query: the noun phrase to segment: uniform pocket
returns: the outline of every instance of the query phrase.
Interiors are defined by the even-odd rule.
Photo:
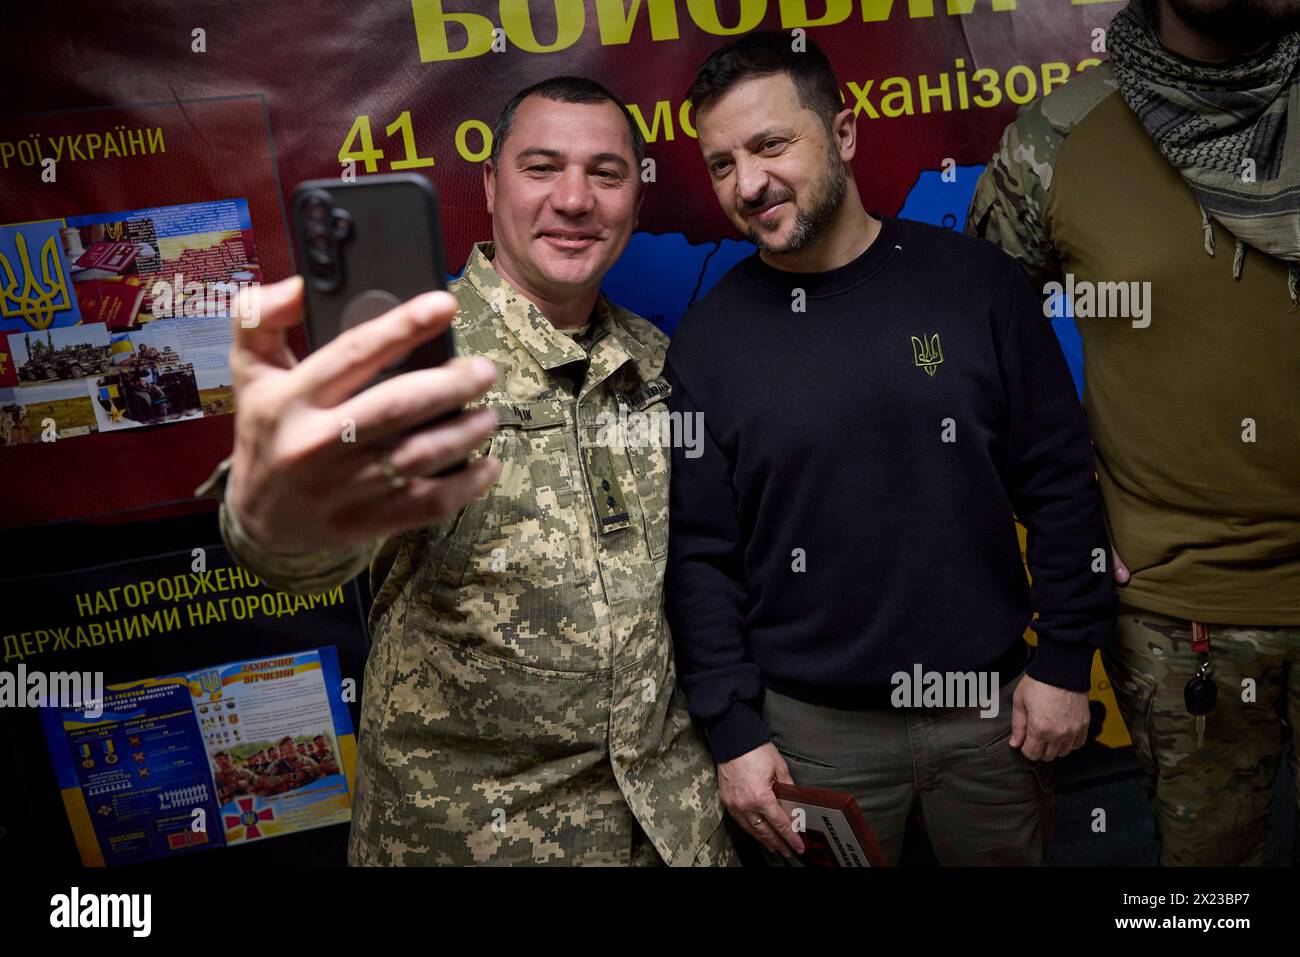
[[[400,629],[388,629],[379,635],[372,645],[363,669],[362,704],[361,713],[363,732],[377,740],[383,739],[391,710],[390,705],[392,693],[395,686],[403,636]]]
[[[408,748],[473,752],[489,763],[497,763],[502,771],[519,769],[562,758],[604,753],[609,713],[607,671],[565,671],[531,666],[447,639],[422,628],[422,648],[414,679],[391,704],[395,714],[391,730]]]
[[[1103,667],[1108,677],[1136,753],[1143,764],[1153,773],[1155,766],[1155,757],[1152,745],[1152,715],[1159,687],[1159,679],[1143,670],[1140,658],[1118,644],[1118,639],[1102,650]]]
[[[1002,728],[981,749],[986,753],[993,753],[1007,748],[1012,732],[1011,722],[1013,709],[1014,695],[1016,688],[1025,675],[1023,671],[1009,680],[999,682],[998,693],[998,714],[994,717],[986,719],[990,724],[1001,724]]]
[[[556,399],[495,406],[503,422],[492,438],[487,451],[502,461],[501,473],[491,490],[460,512],[435,579],[443,589],[479,588],[508,590],[520,579],[550,585],[577,581],[581,576],[573,550],[577,534],[570,434],[562,407]]]
[[[838,769],[835,765],[791,751],[778,744],[777,749],[788,764],[819,770],[833,771]]]
[[[999,734],[981,748],[985,752],[995,752],[1007,748],[1012,732],[1009,716],[1006,721],[1006,726]]]

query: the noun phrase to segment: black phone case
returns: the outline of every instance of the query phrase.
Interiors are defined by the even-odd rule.
[[[374,318],[418,294],[447,287],[437,195],[426,179],[413,174],[387,174],[361,177],[355,181],[316,180],[300,183],[293,192],[292,211],[300,275],[304,277],[308,339],[315,351],[347,329]],[[314,196],[325,198],[331,212],[331,256],[338,265],[338,274],[327,280],[313,273],[313,251],[308,230],[308,206]],[[378,375],[376,382],[401,373],[440,365],[456,353],[450,328],[444,335],[426,342]],[[336,212],[349,224],[344,232],[337,228]]]

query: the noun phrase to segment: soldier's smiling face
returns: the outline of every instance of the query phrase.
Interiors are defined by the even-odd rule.
[[[826,122],[801,102],[795,85],[788,75],[783,72],[744,79],[696,114],[697,135],[714,191],[722,209],[736,228],[765,253],[779,255],[797,252],[812,243],[832,222],[847,194],[848,178],[843,164],[850,158],[828,129]]]
[[[497,165],[485,163],[485,186],[497,255],[509,273],[528,291],[554,301],[595,288],[624,250],[635,225],[643,191],[631,137],[624,114],[613,102],[582,104],[557,102],[532,94],[519,105]]]

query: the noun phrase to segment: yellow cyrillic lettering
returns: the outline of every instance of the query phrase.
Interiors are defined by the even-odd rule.
[[[1057,61],[1041,64],[1042,76],[1042,94],[1047,95],[1056,86],[1064,84],[1070,78],[1070,69],[1067,63]]]
[[[486,53],[491,49],[493,38],[493,24],[486,16],[470,13],[444,13],[442,0],[411,0],[421,62],[430,62],[473,58]],[[465,47],[454,51],[449,46],[447,25],[450,21],[465,29],[466,39]]]
[[[832,25],[844,22],[852,12],[852,0],[826,0],[826,12],[822,17],[815,18],[809,17],[807,0],[779,0],[782,27],[786,29],[803,27]]]
[[[536,38],[531,21],[530,0],[500,0],[500,20],[507,37],[523,50],[534,53],[549,53],[565,49],[575,44],[582,34],[585,23],[585,12],[582,0],[549,0],[555,6],[556,38],[551,44],[542,44]]]
[[[633,0],[629,9],[624,0],[596,0],[596,9],[601,45],[621,45],[629,42],[633,29],[633,24],[641,7],[642,0]],[[646,0],[652,40],[680,39],[675,0]]]
[[[1004,75],[1007,97],[1011,102],[1022,105],[1031,101],[1037,96],[1037,76],[1031,68],[1025,65],[1017,65],[1010,68]],[[1024,76],[1026,85],[1026,91],[1023,95],[1017,92],[1014,78],[1018,76]]]
[[[724,27],[720,21],[716,0],[687,0],[687,8],[692,19],[701,30],[716,35],[735,35],[748,32],[756,28],[761,22],[766,12],[767,0],[740,0],[740,11],[738,24],[733,27]]]
[[[913,114],[913,103],[911,85],[906,77],[894,76],[881,81],[880,88],[882,92],[891,85],[898,87],[895,91],[882,97],[881,102],[881,114],[890,117]],[[895,107],[890,106],[890,100],[901,100],[902,105]]]
[[[656,101],[653,119],[653,128],[648,128],[638,104],[627,104],[627,108],[640,128],[648,144],[656,142],[658,138],[660,121],[664,122],[666,141],[673,141],[674,135],[669,100]]]
[[[982,94],[977,94],[972,101],[979,107],[993,107],[1002,101],[1002,90],[999,84],[1000,77],[996,69],[988,68],[982,68],[972,73],[972,80],[980,82],[985,93],[993,97],[990,102],[984,102],[980,99]],[[987,81],[981,81],[981,75],[987,76]]]
[[[952,107],[949,79],[946,73],[938,74],[940,82],[938,89],[932,89],[929,84],[929,79],[924,74],[918,77],[922,113],[927,114],[931,112],[931,99],[938,95],[943,111],[950,111]]]

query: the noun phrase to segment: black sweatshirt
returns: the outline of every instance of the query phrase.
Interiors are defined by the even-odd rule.
[[[1093,652],[1109,638],[1115,611],[1109,552],[1084,416],[1041,299],[1012,259],[987,242],[924,224],[884,217],[882,232],[861,257],[828,273],[791,273],[765,265],[755,254],[737,265],[684,316],[667,353],[671,408],[687,416],[702,412],[702,447],[673,447],[666,597],[682,686],[719,762],[737,757],[770,739],[759,711],[764,686],[808,702],[842,708],[888,707],[894,672],[998,671],[1008,681],[1024,667],[1023,631],[1035,610],[1038,647],[1027,672],[1040,681],[1071,690],[1088,690]],[[1032,604],[1013,519],[1027,527]]]

